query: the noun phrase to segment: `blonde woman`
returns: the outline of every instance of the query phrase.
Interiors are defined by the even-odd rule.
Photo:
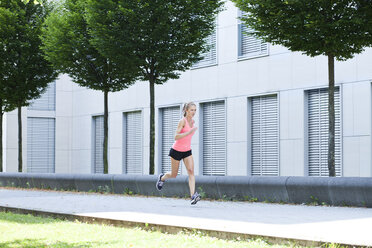
[[[193,118],[196,112],[196,106],[194,102],[190,102],[183,105],[183,118],[179,121],[177,129],[175,135],[175,142],[170,150],[169,154],[171,161],[171,172],[164,174],[160,174],[156,184],[156,188],[160,191],[162,188],[165,181],[169,178],[176,178],[179,168],[180,161],[183,160],[188,173],[189,179],[189,185],[191,200],[192,205],[196,204],[201,198],[201,197],[195,190],[194,161],[192,156],[191,145],[191,141],[192,137],[197,129],[197,127],[195,127]]]

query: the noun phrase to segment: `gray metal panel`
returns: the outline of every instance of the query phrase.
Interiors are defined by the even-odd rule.
[[[175,133],[179,122],[181,117],[181,113],[179,105],[175,107],[172,107],[162,108],[162,127],[161,125],[162,131],[162,138],[161,136],[162,142],[162,148],[161,161],[162,171],[163,173],[170,172],[171,170],[171,161],[169,155],[168,157],[169,151],[175,141],[174,138]],[[182,166],[180,165],[179,169],[178,174],[181,174]]]
[[[40,97],[40,98],[34,100],[32,104],[27,108],[30,110],[34,110],[51,111],[55,111],[56,106],[55,101],[56,103],[56,82],[51,82],[53,83],[50,83],[45,91]]]
[[[308,164],[309,176],[329,176],[328,165],[328,124],[329,119],[328,112],[328,89],[316,89],[308,91]],[[341,157],[341,137],[340,108],[340,92],[338,87],[335,90],[335,158],[336,176],[342,176]]]
[[[55,118],[42,118],[28,117],[27,122],[27,172],[42,173],[55,173]]]
[[[226,116],[225,105],[224,101],[220,101],[216,102],[202,103],[202,124],[203,136],[202,140],[203,144],[202,158],[203,164],[203,175],[216,175],[221,176],[226,175]]]
[[[125,120],[123,123],[123,129],[125,133],[125,145],[123,146],[125,159],[125,170],[122,170],[129,174],[143,174],[143,165],[142,161],[143,153],[142,142],[143,144],[142,136],[143,138],[142,117],[142,111],[136,111],[134,112],[129,112],[124,115]]]
[[[93,140],[94,144],[94,155],[93,172],[96,173],[103,174],[104,172],[103,158],[104,128],[104,116],[95,116],[94,118],[93,116],[94,124],[94,136]]]
[[[251,171],[251,176],[279,176],[279,123],[278,102],[277,95],[271,95],[269,96],[260,96],[251,98]]]
[[[201,57],[203,57],[203,59],[194,64],[193,67],[194,68],[205,66],[213,65],[217,64],[217,29],[215,28],[214,32],[209,36],[207,37],[205,41],[206,45],[209,49],[209,50],[201,54]]]

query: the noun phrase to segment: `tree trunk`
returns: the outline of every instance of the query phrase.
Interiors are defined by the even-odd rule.
[[[3,127],[3,114],[4,114],[2,110],[2,102],[0,99],[0,109],[1,107],[0,112],[0,172],[3,172],[3,131],[2,133]]]
[[[105,91],[104,94],[104,141],[103,154],[104,170],[104,174],[108,174],[108,91]]]
[[[330,178],[335,176],[335,111],[334,100],[335,82],[334,61],[334,56],[332,55],[328,55],[328,61],[329,83],[329,88],[328,92],[329,100],[328,104],[329,118],[329,129],[328,150],[328,164],[329,174]]]
[[[154,97],[155,91],[155,82],[151,80],[150,81],[150,169],[150,175],[154,174],[154,170],[155,166],[154,161],[154,154],[155,146],[154,148],[155,140],[155,101]]]
[[[22,154],[22,115],[21,106],[18,106],[18,172],[22,172],[23,171]]]

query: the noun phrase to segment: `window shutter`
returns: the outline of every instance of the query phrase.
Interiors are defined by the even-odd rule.
[[[216,28],[213,33],[207,37],[205,41],[206,45],[209,49],[209,50],[201,54],[201,56],[203,59],[194,64],[193,67],[194,68],[206,66],[213,65],[217,64],[217,33]]]
[[[272,95],[270,96],[260,96],[251,98],[251,148],[252,146],[251,155],[251,172],[252,176],[279,176],[279,127],[278,104],[277,95]]]
[[[104,128],[104,116],[95,116],[94,118],[93,116],[94,124],[94,173],[96,173],[103,174],[104,172],[103,158]]]
[[[28,117],[27,120],[27,172],[42,173],[55,173],[55,118],[44,118]]]
[[[123,146],[124,150],[124,157],[125,155],[124,162],[125,162],[123,171],[128,174],[142,174],[142,169],[143,165],[142,160],[143,155],[142,150],[142,139],[143,135],[142,126],[142,114],[140,110],[135,112],[129,112],[124,114],[124,118],[123,127],[125,137]]]
[[[34,100],[32,104],[27,108],[30,110],[34,110],[51,111],[55,111],[56,91],[56,84],[57,83],[54,82],[50,83],[46,89],[46,90],[40,97],[40,98]]]
[[[176,107],[170,107],[164,108],[160,111],[162,111],[162,127],[161,125],[162,130],[161,131],[162,135],[161,139],[162,143],[162,150],[161,159],[162,173],[170,172],[171,170],[171,161],[169,156],[169,151],[175,141],[174,138],[175,132],[177,128],[181,113],[180,112],[180,107],[178,106]],[[178,173],[179,174],[181,174],[182,167],[180,163],[180,167]]]
[[[328,113],[328,89],[317,89],[308,91],[308,162],[309,176],[329,176],[328,165],[328,124],[329,118]],[[335,162],[336,176],[342,176],[341,159],[341,136],[340,113],[340,93],[339,88],[335,88]]]
[[[250,33],[254,31],[254,30],[239,21],[238,28],[238,57],[240,58],[253,57],[265,55],[268,55],[268,43],[264,42],[261,40],[255,37]],[[239,17],[240,17],[246,14],[245,13],[240,11],[239,13]]]
[[[203,155],[203,175],[210,175],[221,176],[226,175],[226,126],[225,105],[224,101],[214,102],[206,103],[202,104],[202,126]]]

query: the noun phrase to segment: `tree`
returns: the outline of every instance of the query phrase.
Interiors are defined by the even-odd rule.
[[[81,86],[104,92],[104,136],[103,153],[104,173],[108,173],[108,93],[122,90],[130,86],[135,80],[136,76],[136,72],[131,69],[131,57],[125,57],[121,63],[127,65],[120,69],[116,63],[100,53],[92,44],[92,37],[88,26],[84,17],[85,9],[83,0],[66,0],[63,5],[56,9],[46,20],[42,35],[43,47],[46,57],[60,72],[68,74],[74,82]]]
[[[41,27],[49,9],[47,2],[42,0],[38,2],[17,0],[0,1],[0,7],[1,7],[13,13],[15,20],[9,28],[13,31],[5,34],[7,42],[3,47],[7,58],[4,67],[6,70],[3,91],[7,92],[6,97],[8,103],[15,103],[18,109],[18,171],[22,172],[22,131],[21,106],[28,106],[30,101],[40,96],[46,88],[48,84],[56,79],[57,73],[54,71],[49,62],[44,59],[43,54],[40,48],[41,42],[39,37],[41,33]]]
[[[3,172],[3,138],[3,132],[2,128],[3,124],[3,117],[5,112],[9,112],[15,109],[16,107],[17,106],[8,103],[5,99],[1,98],[0,99],[0,120],[0,172]]]
[[[293,51],[300,51],[311,57],[323,55],[328,57],[329,89],[328,88],[329,102],[328,106],[329,116],[328,162],[329,176],[335,176],[335,120],[334,97],[334,85],[335,81],[334,72],[334,60],[343,61],[352,58],[354,54],[361,53],[363,49],[368,43],[368,39],[365,33],[368,28],[368,22],[361,10],[361,1],[355,0],[343,0],[333,1],[315,0],[311,1],[293,0],[232,0],[236,6],[247,14],[241,18],[246,24],[255,30],[252,34],[267,42],[282,45]]]
[[[205,45],[205,39],[214,31],[216,15],[222,10],[222,0],[207,1],[173,0],[87,0],[87,21],[91,29],[92,41],[100,52],[119,64],[128,56],[127,51],[131,51],[135,56],[135,63],[139,68],[141,73],[139,79],[149,82],[150,94],[150,174],[154,174],[155,116],[155,84],[161,85],[171,79],[177,79],[182,71],[189,69],[192,65],[201,59],[200,54],[208,49]]]
[[[3,172],[3,132],[2,134],[3,127],[3,117],[4,113],[14,110],[17,107],[8,103],[6,91],[6,84],[7,82],[9,65],[8,60],[9,57],[7,53],[8,51],[8,38],[14,35],[14,25],[16,21],[16,15],[6,8],[0,7],[0,172]]]

